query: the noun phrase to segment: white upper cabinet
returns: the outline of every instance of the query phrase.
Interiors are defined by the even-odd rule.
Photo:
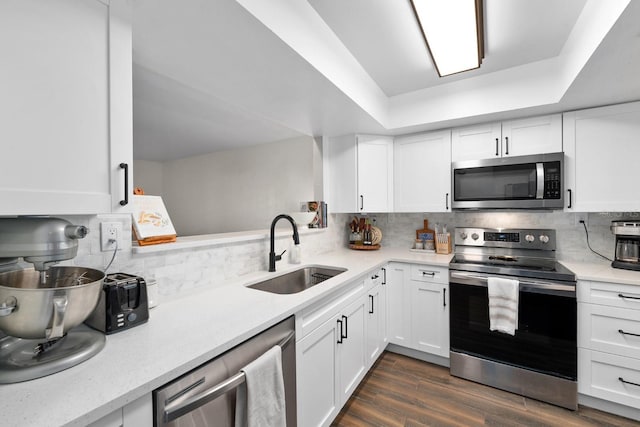
[[[451,130],[445,130],[416,135],[400,137],[396,138],[394,144],[394,192],[395,212],[443,212],[450,211],[451,175]]]
[[[640,157],[640,102],[623,104],[564,113],[563,135],[565,150],[565,173],[567,210],[583,212],[640,211],[640,169],[637,164]]]
[[[349,135],[340,137],[326,138],[323,143],[324,158],[326,167],[325,172],[325,196],[332,212],[341,213],[392,212],[393,204],[393,138],[382,136]]]
[[[452,134],[452,161],[476,160],[503,157],[558,152],[562,152],[562,118],[560,114],[535,117],[502,122],[489,123],[453,129]]]
[[[0,3],[0,51],[4,52],[0,83],[0,114],[3,118],[0,134],[3,147],[3,166],[0,170],[0,215],[37,214],[92,214],[127,211],[119,202],[125,198],[125,169],[120,167],[120,163],[132,164],[131,38],[130,5],[126,0],[112,0],[109,6],[98,0],[26,0]],[[127,181],[131,184],[131,169]]]

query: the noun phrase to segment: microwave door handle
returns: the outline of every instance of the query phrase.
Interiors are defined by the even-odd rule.
[[[544,193],[544,167],[543,163],[536,163],[537,188],[536,191],[536,199],[543,199]]]

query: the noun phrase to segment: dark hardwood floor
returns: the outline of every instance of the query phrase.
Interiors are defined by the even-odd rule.
[[[408,427],[429,426],[596,426],[640,426],[638,422],[582,406],[575,412],[462,379],[450,376],[449,369],[389,352],[384,352],[350,399],[332,425],[337,426],[404,426]]]

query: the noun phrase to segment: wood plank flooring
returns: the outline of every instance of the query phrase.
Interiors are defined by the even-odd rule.
[[[602,426],[639,427],[638,422],[582,406],[575,412],[462,379],[449,375],[449,369],[389,352],[384,352],[359,386],[332,425],[337,427],[390,426],[418,427],[423,426],[578,426]]]

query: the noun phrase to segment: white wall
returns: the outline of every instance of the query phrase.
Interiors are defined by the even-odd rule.
[[[147,195],[163,196],[163,164],[159,162],[143,160],[135,160],[133,166],[133,181],[135,187],[141,187]]]
[[[262,229],[268,228],[275,214],[299,211],[300,201],[314,200],[314,141],[312,137],[302,137],[235,150],[223,151],[163,163],[163,199],[179,236]]]

